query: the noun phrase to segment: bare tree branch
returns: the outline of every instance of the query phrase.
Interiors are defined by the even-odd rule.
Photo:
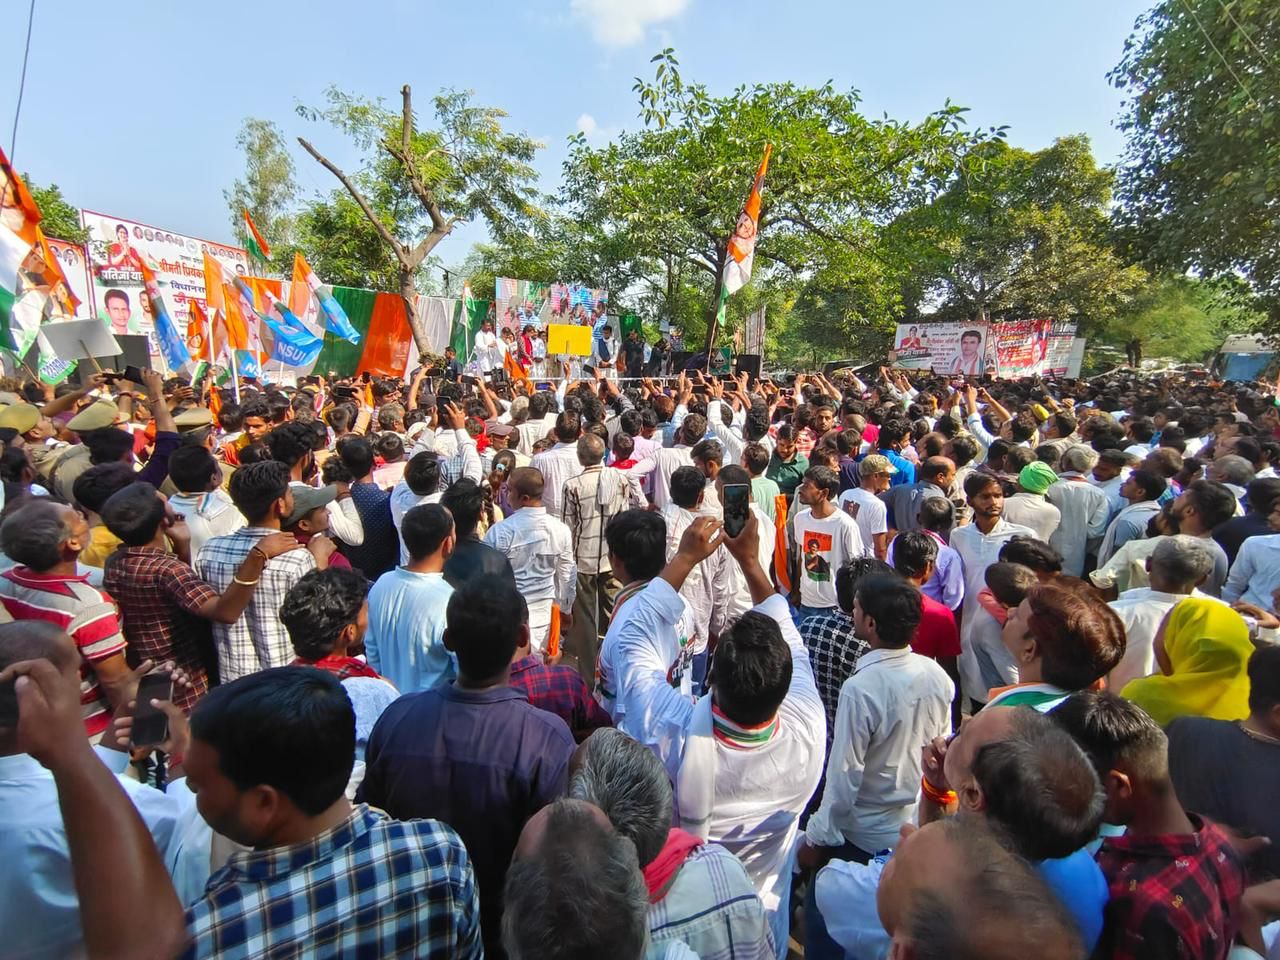
[[[375,214],[369,202],[344,172],[315,148],[305,138],[297,137],[300,145],[339,180],[357,203],[380,236],[395,252],[398,260],[404,265],[409,252],[394,236]]]

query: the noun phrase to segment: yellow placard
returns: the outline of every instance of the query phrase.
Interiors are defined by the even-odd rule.
[[[547,328],[547,351],[550,356],[562,355],[582,357],[590,356],[592,347],[592,327],[566,324],[549,324]]]

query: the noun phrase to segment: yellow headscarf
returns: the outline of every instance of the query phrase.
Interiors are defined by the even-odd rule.
[[[1121,690],[1121,695],[1143,707],[1162,727],[1183,714],[1226,720],[1243,719],[1249,715],[1247,663],[1254,650],[1246,625],[1239,613],[1222,603],[1208,598],[1189,598],[1179,602],[1168,615],[1164,629],[1163,644],[1173,672],[1169,675],[1159,674],[1131,681]]]

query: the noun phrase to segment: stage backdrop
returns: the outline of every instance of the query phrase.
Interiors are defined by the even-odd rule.
[[[608,296],[606,291],[577,284],[546,283],[497,277],[495,285],[495,309],[498,331],[509,328],[517,330],[530,323],[539,329],[549,323],[582,325],[599,323],[607,312]]]
[[[902,369],[931,370],[937,373],[976,376],[984,373],[1012,379],[1036,375],[1071,376],[1070,355],[1077,327],[1074,323],[1043,320],[999,321],[989,325],[977,323],[930,323],[898,324],[892,354],[892,365]]]

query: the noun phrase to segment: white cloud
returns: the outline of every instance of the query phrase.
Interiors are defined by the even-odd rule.
[[[620,134],[622,128],[615,126],[601,126],[591,114],[583,113],[577,118],[576,129],[585,135],[589,143],[598,144],[608,142]]]
[[[586,22],[595,40],[605,46],[618,47],[631,46],[644,41],[648,27],[678,17],[689,6],[689,0],[570,0],[570,7],[575,17]]]

